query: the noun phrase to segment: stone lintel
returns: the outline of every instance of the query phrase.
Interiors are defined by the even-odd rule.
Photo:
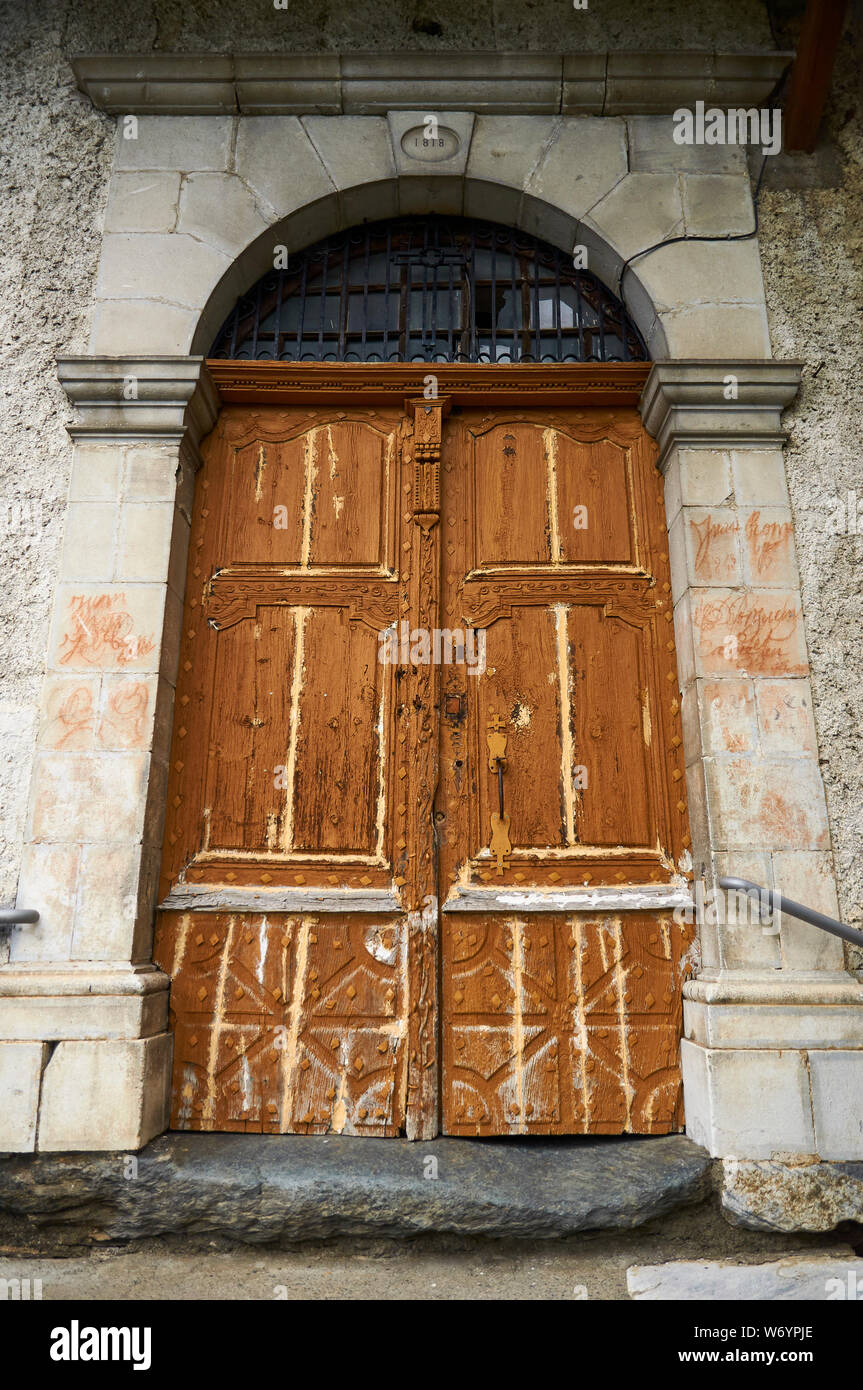
[[[385,114],[389,110],[422,109],[427,112],[467,109],[482,114],[562,114],[585,115],[664,114],[700,99],[719,107],[760,105],[766,100],[793,55],[782,51],[740,53],[688,52],[532,53],[411,51],[394,53],[217,55],[211,54],[78,55],[71,62],[79,87],[96,106],[110,114],[209,115]]]
[[[802,362],[753,359],[746,360],[696,359],[685,361],[654,361],[642,395],[640,409],[646,429],[659,442],[661,467],[665,467],[671,447],[678,446],[710,450],[726,450],[749,446],[758,448],[781,447],[787,435],[781,424],[781,414],[797,394],[803,368]]]
[[[103,440],[190,443],[194,449],[215,424],[219,406],[216,390],[204,365],[203,356],[153,356],[131,357],[82,356],[58,358],[58,377],[78,417],[67,429],[75,440]]]

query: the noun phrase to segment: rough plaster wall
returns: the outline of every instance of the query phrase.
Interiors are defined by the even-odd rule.
[[[640,0],[589,0],[587,10],[575,10],[571,0],[342,0],[279,0],[286,7],[276,9],[273,0],[152,0],[145,4],[119,5],[113,0],[90,1],[73,5],[67,36],[73,51],[192,51],[352,51],[398,49],[576,50],[693,48],[732,51],[774,47],[764,4],[759,0],[701,0],[664,0],[660,6]]]
[[[863,43],[863,4],[853,7],[838,59],[825,126],[815,156],[795,156],[799,177],[826,186],[792,189],[766,186],[761,199],[761,245],[773,354],[807,362],[800,396],[784,419],[791,433],[785,461],[794,515],[806,628],[813,673],[814,705],[822,770],[826,785],[843,920],[863,927],[863,634],[863,443]],[[824,528],[838,498],[850,491],[856,492],[861,511],[860,534],[831,534]],[[863,952],[851,952],[856,964],[863,967]]]
[[[68,486],[71,451],[64,424],[69,417],[65,396],[56,381],[54,355],[85,350],[112,145],[112,124],[76,92],[72,75],[61,51],[65,4],[40,3],[37,18],[13,4],[1,6],[0,21],[4,51],[0,60],[0,233],[3,250],[0,262],[0,556],[2,579],[0,612],[0,905],[13,905],[17,885],[36,717]],[[6,507],[24,498],[41,503],[41,521],[35,506],[23,531]]]

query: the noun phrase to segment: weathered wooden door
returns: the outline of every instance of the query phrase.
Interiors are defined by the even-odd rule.
[[[636,411],[545,406],[539,389],[530,408],[475,408],[477,376],[446,369],[434,400],[383,384],[365,405],[342,386],[332,403],[317,367],[303,404],[228,404],[205,446],[193,520],[170,772],[156,960],[170,976],[175,1051],[172,1123],[176,1128],[388,1135],[661,1132],[680,1127],[680,987],[689,935],[670,915],[686,884],[688,843],[661,480]],[[423,375],[401,372],[415,393]]]

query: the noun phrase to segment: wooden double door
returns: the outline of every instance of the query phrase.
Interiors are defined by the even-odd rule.
[[[491,369],[445,370],[433,386],[408,372],[353,393],[351,369],[316,370],[280,391],[272,369],[220,363],[224,406],[196,481],[154,959],[171,977],[174,1128],[413,1136],[667,1132],[682,1126],[678,1056],[682,989],[692,931],[674,920],[673,905],[687,894],[689,849],[664,508],[654,449],[631,402],[612,406],[614,368],[599,370],[605,393],[535,375],[536,389],[514,396]]]

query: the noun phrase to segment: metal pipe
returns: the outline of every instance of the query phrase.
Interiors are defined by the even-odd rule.
[[[766,902],[773,912],[776,898],[775,909],[799,919],[863,948],[863,932],[850,927],[827,915],[798,903],[780,894],[747,880],[733,877],[719,877],[718,882],[723,889],[744,892],[750,897],[756,894],[762,903]]]
[[[38,923],[40,916],[39,911],[32,909],[0,909],[0,926],[33,924]]]

